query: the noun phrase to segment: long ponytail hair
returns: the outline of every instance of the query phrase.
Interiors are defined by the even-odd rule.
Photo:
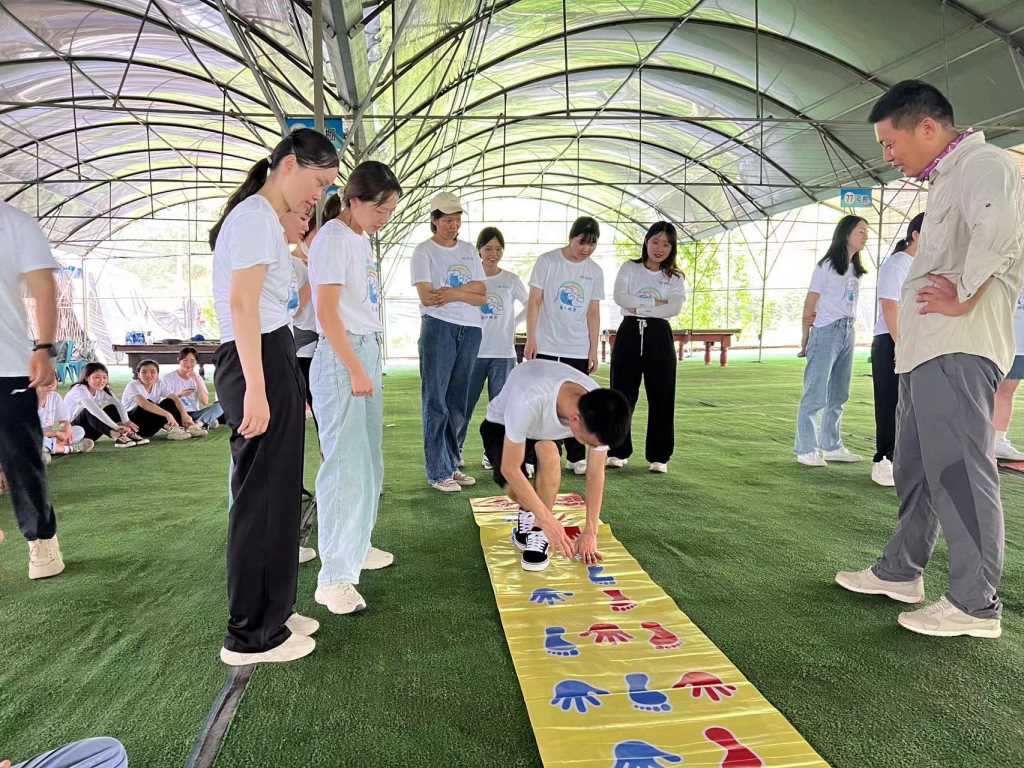
[[[261,158],[249,171],[244,181],[228,199],[218,220],[209,232],[209,242],[211,249],[215,249],[217,238],[227,216],[236,206],[259,191],[267,181],[269,173],[276,169],[282,160],[289,155],[295,155],[299,166],[325,169],[338,166],[337,152],[333,144],[320,132],[307,128],[297,128],[281,140],[274,148],[269,158]]]

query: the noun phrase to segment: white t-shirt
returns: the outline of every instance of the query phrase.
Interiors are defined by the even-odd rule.
[[[100,413],[103,409],[112,404],[116,406],[121,413],[122,418],[126,416],[125,410],[115,396],[104,390],[97,391],[94,395],[85,384],[75,384],[67,393],[64,398],[64,404],[71,419],[75,419],[82,410],[86,409],[96,414]],[[87,407],[91,403],[93,408]]]
[[[572,435],[571,430],[558,417],[556,409],[557,395],[562,384],[567,381],[575,382],[589,392],[600,387],[595,380],[562,362],[535,359],[522,362],[511,371],[500,394],[488,404],[486,417],[488,421],[504,425],[507,438],[515,443],[525,443],[526,439],[539,440],[555,440],[564,439]]]
[[[903,285],[912,265],[912,257],[904,251],[899,251],[886,258],[879,268],[877,279],[877,297],[879,301],[883,299],[893,300],[899,302]],[[874,336],[888,334],[890,330],[886,322],[879,303],[877,310],[877,314],[874,332]]]
[[[558,249],[541,255],[534,266],[529,279],[530,288],[539,288],[544,294],[537,323],[537,351],[541,354],[580,359],[590,357],[590,340],[587,322],[587,312],[591,302],[604,299],[604,277],[601,267],[589,257],[581,262],[571,262]]]
[[[342,285],[339,303],[339,311],[346,330],[354,334],[364,335],[384,331],[379,315],[380,283],[376,263],[372,255],[369,239],[364,235],[357,234],[348,226],[336,218],[323,225],[314,239],[309,256],[309,280],[313,296],[313,302],[317,302],[317,291],[320,285]]]
[[[1015,350],[1015,356],[1024,355],[1024,289],[1018,296],[1014,318]]]
[[[844,318],[855,318],[860,284],[855,274],[852,260],[845,275],[838,275],[828,262],[817,266],[812,276],[809,290],[820,295],[816,308],[816,315],[812,327],[824,327]]]
[[[121,397],[122,406],[126,411],[130,411],[138,406],[135,398],[140,395],[151,402],[156,403],[160,402],[171,394],[167,389],[162,380],[158,380],[154,385],[153,390],[147,390],[140,380],[135,379],[129,382],[126,386]]]
[[[289,323],[288,305],[289,291],[293,277],[291,258],[278,216],[269,202],[261,194],[254,194],[237,205],[227,216],[217,238],[213,261],[213,285],[214,305],[220,327],[221,341],[234,341],[234,330],[230,308],[230,285],[232,272],[266,264],[267,270],[261,290],[259,308],[261,333],[269,333]]]
[[[679,275],[669,275],[661,270],[652,271],[642,264],[634,262],[626,262],[621,267],[616,277],[614,289],[615,302],[623,309],[623,315],[645,318],[673,319],[680,312],[687,295],[685,279]],[[666,301],[666,304],[656,305],[656,301]]]
[[[315,310],[311,299],[301,310],[297,306],[292,315],[292,326],[296,330],[316,331]],[[308,284],[308,270],[306,264],[299,258],[292,256],[293,277],[296,294],[296,300],[300,301],[297,293]],[[317,343],[314,341],[297,348],[295,356],[312,358]]]
[[[205,393],[207,398],[210,397],[204,379],[195,372],[192,379],[181,378],[177,370],[163,376],[160,380],[164,398],[172,394],[178,396],[188,411],[197,411],[202,407],[197,394],[201,392]],[[195,394],[184,396],[180,393],[190,389],[195,390]]]
[[[0,200],[0,243],[6,254],[0,273],[0,377],[24,377],[28,375],[28,363],[34,341],[30,338],[25,309],[23,277],[26,273],[44,269],[57,270],[59,266],[51,252],[47,240],[33,217]],[[50,342],[54,339],[43,339]]]
[[[528,300],[528,292],[521,279],[513,273],[501,269],[498,274],[485,278],[486,292],[486,303],[480,307],[482,338],[478,354],[478,358],[515,358],[516,354],[514,345],[516,321],[515,302],[525,306]]]
[[[411,284],[430,283],[434,289],[445,287],[459,287],[473,281],[484,281],[485,277],[479,256],[473,246],[463,241],[457,241],[454,247],[440,246],[431,239],[417,245],[413,253],[411,264]],[[428,315],[454,324],[475,327],[481,327],[481,314],[477,306],[464,302],[459,301],[433,307],[420,306],[421,315]]]
[[[53,426],[61,422],[65,422],[70,421],[68,410],[61,396],[55,390],[48,393],[47,398],[43,405],[38,408],[38,415],[41,426],[45,429]]]

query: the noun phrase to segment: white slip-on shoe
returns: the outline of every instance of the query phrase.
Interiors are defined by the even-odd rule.
[[[667,473],[668,469],[667,463],[657,462],[651,462],[649,466],[649,471],[653,473]]]
[[[222,647],[220,653],[220,657],[223,663],[232,666],[243,666],[262,663],[280,663],[293,661],[308,655],[315,649],[315,641],[310,637],[293,632],[283,643],[268,651],[247,653],[232,651]]]
[[[39,539],[28,542],[29,550],[28,578],[32,580],[46,578],[58,575],[66,569],[62,558],[58,540],[56,535],[49,539]]]
[[[806,466],[817,467],[822,467],[827,466],[827,463],[820,453],[821,452],[814,451],[797,455],[796,458],[799,463]]]
[[[317,551],[313,548],[299,545],[298,550],[298,564],[304,564],[317,558]]]
[[[995,447],[995,454],[997,459],[1009,461],[1024,461],[1024,453],[1016,448],[1007,438],[996,442]]]
[[[871,480],[877,484],[884,487],[895,487],[892,464],[887,458],[883,458],[881,461],[872,463]]]
[[[394,563],[394,554],[371,546],[362,565],[362,570],[379,570],[388,567]]]
[[[76,446],[79,450],[79,452],[88,453],[93,451],[95,447],[95,442],[91,439],[87,438],[83,438]]]
[[[446,493],[457,492],[462,490],[462,486],[452,478],[448,478],[434,483],[430,483],[431,487],[439,491]]]
[[[621,468],[625,467],[628,463],[628,459],[618,458],[619,457],[608,456],[606,459],[606,466],[614,468]]]
[[[876,595],[883,595],[900,602],[914,604],[923,601],[925,596],[922,576],[912,581],[899,582],[883,580],[876,576],[870,567],[860,571],[839,571],[835,577],[835,582],[847,590],[861,594]]]
[[[567,462],[567,468],[577,475],[585,475],[587,468],[587,459],[582,459],[576,462]]]
[[[332,613],[341,615],[354,613],[366,609],[366,603],[353,584],[347,583],[337,583],[325,586],[318,586],[315,592],[314,598],[316,602],[327,607]]]
[[[296,612],[291,615],[285,623],[285,626],[293,633],[305,636],[310,638],[320,627],[320,623],[314,618],[304,616]]]
[[[899,613],[898,623],[908,630],[924,635],[940,637],[949,637],[966,635],[979,638],[996,639],[1001,636],[1001,622],[999,618],[978,618],[965,613],[950,602],[944,595],[938,601],[914,611]]]
[[[472,486],[476,484],[476,479],[463,472],[456,470],[453,475],[452,479],[461,486],[466,487]]]
[[[857,454],[853,453],[843,446],[841,446],[837,449],[823,452],[823,460],[828,461],[842,463],[854,463],[862,461],[863,457]]]

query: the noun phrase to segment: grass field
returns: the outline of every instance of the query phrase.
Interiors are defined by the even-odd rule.
[[[870,463],[821,469],[799,468],[790,453],[802,368],[797,360],[765,362],[736,361],[726,370],[688,362],[680,367],[677,409],[677,450],[667,476],[649,475],[641,454],[625,470],[610,470],[603,517],[645,569],[831,764],[840,768],[1024,766],[1021,677],[1024,660],[1024,478],[1002,476],[1007,537],[1002,640],[928,639],[898,628],[894,603],[845,593],[830,582],[836,569],[869,565],[894,528],[896,494],[869,482]],[[226,673],[217,658],[225,619],[224,559],[227,432],[221,429],[204,439],[117,452],[106,442],[94,454],[55,460],[49,472],[68,572],[59,578],[33,583],[25,578],[26,552],[7,500],[0,502],[0,526],[9,534],[0,554],[0,756],[17,760],[63,741],[104,733],[123,740],[133,766],[182,766]],[[466,493],[444,496],[428,488],[423,475],[418,385],[414,371],[395,371],[385,379],[385,497],[374,543],[397,554],[395,567],[365,576],[360,587],[370,608],[357,616],[332,618],[312,600],[317,564],[301,568],[299,609],[322,620],[316,654],[296,664],[256,670],[233,723],[216,768],[316,766],[538,766],[539,758],[503,635]],[[866,360],[858,356],[844,433],[849,447],[870,457],[873,444],[871,384]],[[942,595],[949,563],[941,541],[925,578],[929,600]],[[311,487],[318,453],[312,430],[307,445],[307,486]],[[480,472],[474,494],[493,495],[496,487]],[[472,430],[466,458],[476,467],[480,440]],[[641,446],[646,414],[642,400],[636,420]],[[1024,413],[1011,435],[1024,444]],[[568,489],[583,490],[580,479],[566,475]]]

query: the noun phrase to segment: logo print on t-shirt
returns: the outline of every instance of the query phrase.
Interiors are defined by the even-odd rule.
[[[371,266],[367,266],[367,276],[368,300],[376,307],[379,302],[379,279],[378,272]]]
[[[449,287],[457,288],[468,283],[472,280],[472,274],[467,266],[460,264],[456,264],[448,267],[447,278],[447,283]]]
[[[653,299],[657,301],[663,301],[664,299],[659,290],[654,287],[643,287],[638,292],[638,297],[645,299]]]
[[[499,294],[495,293],[488,293],[486,297],[486,301],[480,308],[482,314],[485,319],[495,319],[504,314],[504,309],[503,302]]]
[[[559,308],[566,311],[576,312],[582,307],[585,301],[585,292],[583,287],[579,282],[571,281],[565,281],[560,286],[558,292]]]

